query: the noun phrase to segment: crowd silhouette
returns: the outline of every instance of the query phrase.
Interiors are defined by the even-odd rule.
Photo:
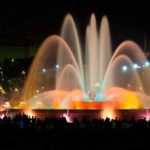
[[[111,148],[115,147],[116,148],[126,149],[131,148],[137,148],[142,147],[149,145],[150,135],[150,121],[147,121],[146,118],[135,120],[134,117],[130,120],[120,119],[116,118],[111,120],[110,118],[102,119],[103,118],[97,119],[89,120],[85,117],[80,121],[75,117],[71,123],[68,123],[65,117],[55,118],[49,118],[47,117],[43,120],[38,119],[35,115],[31,117],[25,114],[17,114],[15,117],[11,118],[8,116],[4,116],[0,121],[0,126],[1,148],[7,149],[13,148],[18,149],[23,146],[23,148],[28,148],[28,147],[36,149],[47,149],[47,147],[54,149],[58,148],[65,149],[73,149],[84,148],[82,149],[88,148],[92,149]]]

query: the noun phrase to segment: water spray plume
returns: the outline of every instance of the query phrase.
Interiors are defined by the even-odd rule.
[[[150,96],[150,81],[145,79],[150,78],[150,69],[145,55],[140,47],[135,42],[127,40],[122,42],[112,54],[112,49],[110,32],[108,19],[106,16],[102,17],[101,24],[97,26],[96,16],[92,13],[89,23],[86,28],[85,45],[81,44],[76,24],[73,18],[70,14],[67,14],[63,22],[60,35],[53,35],[48,37],[41,46],[31,66],[24,88],[22,100],[27,102],[28,106],[35,109],[40,109],[36,102],[41,102],[42,108],[49,109],[103,109],[103,106],[107,105],[114,106],[113,109],[138,109],[150,107],[149,94]],[[84,46],[86,50],[82,50]],[[135,64],[138,64],[134,68]]]

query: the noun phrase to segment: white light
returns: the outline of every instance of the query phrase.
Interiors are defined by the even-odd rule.
[[[41,70],[44,72],[46,72],[46,69],[44,68]]]
[[[10,105],[10,102],[5,102],[6,105]]]
[[[23,75],[27,74],[26,73],[23,69],[22,74]]]
[[[19,92],[20,91],[16,88],[15,87],[15,92]]]
[[[122,68],[123,72],[126,72],[128,69],[128,67],[124,65]]]
[[[64,119],[65,118],[68,123],[71,123],[72,122],[68,114],[63,114]]]
[[[2,119],[6,116],[3,114],[1,114],[0,117]]]
[[[11,61],[14,62],[14,59],[12,57]]]
[[[146,67],[150,66],[150,62],[148,61],[146,61],[145,64]]]
[[[36,93],[39,93],[39,90],[36,90]]]
[[[60,68],[59,67],[58,63],[57,65],[56,63],[56,69]]]
[[[138,64],[133,64],[133,68],[136,69],[141,68]]]

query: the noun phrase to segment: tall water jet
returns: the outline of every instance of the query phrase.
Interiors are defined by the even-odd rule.
[[[105,15],[102,19],[100,27],[99,36],[99,60],[98,58],[99,63],[98,61],[99,67],[99,80],[102,86],[104,78],[106,71],[107,68],[111,58],[112,53],[111,38],[110,33],[108,20],[106,16]]]
[[[97,28],[96,19],[94,14],[92,14],[91,17],[90,24],[87,28],[87,32],[86,37],[87,35],[86,40],[87,38],[86,49],[86,63],[88,67],[87,73],[88,73],[87,77],[88,79],[86,80],[89,80],[88,85],[89,83],[88,88],[88,90],[93,90],[95,86],[95,83],[99,82],[98,81],[98,69],[94,69],[97,67],[98,63],[97,64],[98,57],[97,52],[98,54],[98,40],[97,42],[98,37],[97,32]]]
[[[96,85],[100,84],[99,85],[99,92],[101,88],[102,90],[102,85],[106,69],[110,61],[111,57],[111,50],[112,52],[111,43],[110,32],[109,28],[109,24],[106,16],[103,17],[101,21],[99,35],[98,32],[97,25],[95,16],[96,15],[92,14],[89,26],[87,26],[86,35],[86,63],[88,67],[86,74],[87,77],[86,78],[87,86],[89,83],[88,89],[90,90],[94,90]]]
[[[69,14],[67,14],[64,20],[62,27],[60,36],[64,39],[72,51],[72,52],[74,55],[78,64],[79,64],[79,67],[82,77],[83,78],[83,63],[82,56],[81,45],[79,41],[79,38],[76,26],[74,21],[71,15]],[[58,56],[57,61],[59,65],[60,58],[61,59],[62,59],[62,55],[60,50],[58,53],[59,53]],[[83,79],[81,79],[83,80],[85,79]]]

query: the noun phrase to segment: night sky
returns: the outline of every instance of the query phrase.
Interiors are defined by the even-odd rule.
[[[149,42],[150,38],[150,15],[147,8],[145,8],[146,4],[141,4],[137,3],[133,4],[127,1],[121,1],[117,5],[115,2],[96,0],[79,0],[81,1],[73,0],[56,0],[47,2],[43,0],[39,2],[32,0],[0,0],[0,45],[39,45],[48,35],[60,33],[61,26],[63,19],[68,12],[72,14],[77,25],[79,34],[83,43],[84,41],[85,28],[89,21],[91,12],[92,13],[93,11],[96,15],[98,23],[100,23],[100,20],[103,15],[107,15],[109,19],[112,38],[112,42],[114,49],[120,43],[124,40],[129,39],[133,40],[139,44],[144,49],[144,36],[146,31],[147,39],[147,51],[150,50],[150,46]]]

